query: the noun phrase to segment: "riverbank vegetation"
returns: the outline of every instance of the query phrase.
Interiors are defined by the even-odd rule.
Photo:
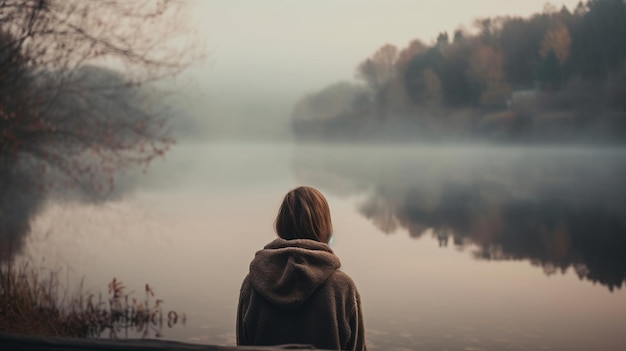
[[[119,173],[133,168],[146,169],[152,161],[164,155],[173,144],[171,117],[174,113],[166,101],[164,86],[154,84],[165,77],[174,77],[200,58],[199,48],[186,26],[185,4],[171,0],[153,1],[11,0],[0,2],[0,146],[0,262],[11,260],[13,254],[19,253],[32,218],[38,213],[51,195],[72,200],[98,202],[127,191],[132,186],[116,183]]]
[[[11,265],[3,265],[0,269],[0,332],[34,335],[77,337],[126,337],[130,335],[135,337],[160,336],[164,325],[171,327],[180,323],[185,324],[186,315],[173,311],[164,312],[163,307],[164,301],[156,298],[152,287],[146,284],[144,299],[136,298],[132,291],[128,292],[124,284],[115,278],[108,284],[108,295],[96,294],[84,290],[81,284],[73,293],[62,285],[56,272],[42,273],[25,265],[18,267]]]
[[[527,18],[515,17],[484,18],[475,20],[473,32],[460,28],[450,35],[443,31],[431,45],[416,39],[403,49],[387,43],[357,66],[356,75],[362,83],[338,83],[303,98],[296,106],[293,113],[293,129],[300,138],[336,140],[405,140],[430,142],[479,140],[525,142],[624,142],[626,138],[626,43],[626,3],[622,0],[591,0],[580,4],[574,9],[556,8],[547,3],[542,12]]]
[[[54,273],[44,275],[26,267],[15,267],[12,262],[15,255],[20,253],[32,219],[50,197],[80,201],[101,202],[124,191],[128,186],[115,186],[115,174],[134,167],[145,168],[173,145],[170,122],[172,111],[163,100],[165,93],[154,83],[165,77],[174,77],[200,58],[198,48],[186,27],[184,4],[174,0],[151,1],[139,0],[107,1],[57,0],[10,0],[0,2],[0,148],[0,331],[18,333],[83,337],[100,336],[107,331],[113,336],[132,330],[143,335],[151,330],[158,332],[163,323],[177,323],[178,315],[174,312],[163,315],[161,300],[155,300],[151,287],[145,286],[145,300],[139,301],[126,293],[123,285],[114,279],[109,286],[109,297],[103,297],[79,289],[73,293],[63,286]]]

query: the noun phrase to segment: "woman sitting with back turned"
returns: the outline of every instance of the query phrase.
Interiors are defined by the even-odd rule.
[[[353,350],[366,350],[360,296],[353,281],[339,269],[340,262],[328,245],[332,235],[332,225],[328,203],[319,191],[310,187],[299,187],[286,194],[275,221],[275,228],[279,237],[257,252],[250,265],[250,270],[241,287],[237,318],[237,345],[310,344],[322,349]]]

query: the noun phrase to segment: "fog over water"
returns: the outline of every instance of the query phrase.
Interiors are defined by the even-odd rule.
[[[91,292],[101,290],[114,276],[139,292],[144,283],[150,283],[169,308],[187,312],[188,325],[162,331],[166,338],[203,343],[234,345],[234,321],[239,287],[254,253],[274,237],[272,223],[284,192],[300,183],[316,186],[329,197],[336,237],[333,248],[342,261],[342,268],[354,278],[362,294],[368,341],[372,349],[404,348],[433,350],[442,348],[531,349],[541,348],[614,350],[625,342],[621,327],[626,316],[626,296],[621,288],[626,276],[624,226],[624,194],[620,183],[626,169],[626,152],[620,149],[505,148],[461,147],[299,145],[268,143],[210,143],[179,145],[164,161],[154,165],[146,181],[122,200],[99,205],[50,203],[34,223],[24,256],[53,268],[69,267],[69,287],[83,275]]]

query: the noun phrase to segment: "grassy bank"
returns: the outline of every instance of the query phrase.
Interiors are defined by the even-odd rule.
[[[152,288],[147,283],[145,287],[145,296],[141,301],[133,297],[131,293],[127,294],[125,286],[114,278],[108,286],[108,295],[94,294],[84,291],[81,284],[74,292],[70,292],[60,284],[58,274],[53,272],[43,274],[25,264],[19,267],[10,264],[0,267],[0,332],[36,335],[82,337],[128,337],[129,334],[136,337],[159,336],[164,325],[170,327],[185,322],[185,315],[170,310],[166,315],[163,310],[163,301],[155,298]]]

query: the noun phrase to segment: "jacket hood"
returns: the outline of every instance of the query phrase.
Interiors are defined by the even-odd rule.
[[[327,244],[307,239],[286,240],[279,238],[266,245],[262,250],[257,252],[250,265],[249,279],[252,286],[260,295],[273,304],[287,308],[295,308],[307,300],[315,291],[321,285],[340,267],[340,261]]]

